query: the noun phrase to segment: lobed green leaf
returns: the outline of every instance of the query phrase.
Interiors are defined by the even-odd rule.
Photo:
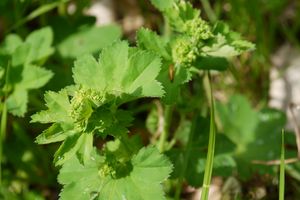
[[[128,46],[127,42],[116,42],[111,46],[103,50],[98,63],[92,56],[84,56],[77,60],[73,69],[73,75],[75,83],[83,86],[87,88],[92,88],[98,91],[103,91],[109,94],[111,94],[117,97],[121,97],[121,102],[125,102],[131,99],[146,97],[160,97],[164,94],[161,85],[155,80],[159,73],[161,64],[159,58],[152,53],[139,50],[134,51]],[[122,94],[124,98],[122,101]]]
[[[160,183],[165,180],[172,170],[172,166],[169,160],[165,156],[161,155],[155,147],[149,147],[145,148],[142,148],[137,154],[132,156],[130,163],[127,167],[127,175],[120,177],[112,176],[109,171],[114,170],[111,166],[106,165],[103,158],[95,154],[90,161],[84,166],[74,157],[71,161],[66,163],[61,170],[58,179],[60,183],[64,184],[64,187],[60,195],[61,200],[73,198],[72,199],[84,200],[92,198],[99,200],[116,200],[123,199],[138,200],[142,199],[149,200],[155,199],[160,200],[165,199]],[[79,188],[82,192],[78,195],[74,195]]]

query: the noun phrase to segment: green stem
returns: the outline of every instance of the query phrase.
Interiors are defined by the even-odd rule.
[[[6,136],[7,117],[7,108],[6,101],[8,90],[7,85],[9,80],[10,62],[8,62],[6,69],[5,79],[5,83],[3,88],[4,90],[4,99],[2,108],[0,130],[0,188],[2,185],[2,170],[3,152],[3,142]]]
[[[2,186],[2,161],[3,155],[2,157],[3,153],[3,142],[5,138],[6,133],[7,117],[7,109],[6,102],[3,102],[2,112],[1,116],[1,120],[0,137],[0,186]]]
[[[285,181],[285,157],[284,140],[284,130],[282,130],[282,136],[281,153],[281,157],[280,168],[280,172],[279,189],[279,200],[284,200]]]
[[[169,38],[171,35],[171,31],[172,33],[168,18],[164,16],[164,28],[163,26],[164,30],[163,36],[167,38]]]
[[[58,12],[60,16],[65,16],[67,13],[67,6],[66,5],[62,0],[60,4],[58,7]]]
[[[215,113],[214,106],[214,101],[213,97],[212,90],[211,82],[209,72],[208,72],[206,77],[208,82],[207,86],[208,85],[210,93],[210,124],[209,139],[208,148],[207,157],[204,175],[204,179],[202,189],[201,200],[208,200],[209,190],[210,185],[211,181],[213,167],[213,163],[215,147],[215,138],[216,140],[215,126],[214,111]]]
[[[205,12],[206,13],[208,18],[210,22],[214,22],[218,19],[217,18],[212,8],[211,7],[211,6],[208,0],[200,0]]]
[[[180,196],[182,187],[183,179],[184,181],[184,176],[186,172],[187,167],[190,154],[191,149],[192,147],[192,143],[193,141],[196,128],[196,125],[198,117],[196,115],[193,120],[191,129],[190,131],[188,140],[186,148],[184,152],[183,161],[183,166],[178,181],[176,190],[175,197],[176,200],[180,200]]]
[[[161,151],[159,152],[164,152],[165,150],[167,139],[169,134],[169,130],[171,119],[171,118],[173,111],[173,107],[171,105],[167,105],[165,106],[164,115],[164,121],[163,130],[160,136],[159,142],[158,145],[158,149]]]

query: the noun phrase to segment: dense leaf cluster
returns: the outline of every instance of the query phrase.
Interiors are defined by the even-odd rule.
[[[47,91],[44,96],[46,109],[32,115],[32,121],[50,125],[35,139],[38,144],[61,143],[54,156],[54,161],[56,165],[61,167],[58,179],[63,186],[60,196],[62,200],[76,199],[80,200],[95,199],[102,200],[113,199],[117,200],[124,199],[136,200],[145,199],[154,200],[165,199],[161,183],[168,178],[173,170],[173,177],[181,176],[181,167],[187,163],[196,168],[192,160],[197,160],[197,164],[204,164],[204,154],[196,158],[192,157],[183,163],[177,158],[186,155],[185,151],[173,151],[167,152],[173,163],[153,145],[144,147],[136,136],[128,137],[128,130],[133,120],[133,114],[121,105],[143,98],[159,98],[166,106],[177,102],[181,86],[191,80],[195,71],[204,70],[224,70],[227,66],[227,59],[253,49],[253,44],[241,39],[240,35],[232,31],[223,23],[211,25],[200,17],[200,11],[193,8],[191,4],[185,1],[170,0],[162,1],[152,0],[153,5],[157,7],[163,14],[171,29],[169,37],[163,37],[150,30],[142,28],[137,32],[137,47],[130,47],[127,41],[118,40],[119,30],[112,26],[100,29],[93,28],[71,36],[64,41],[58,44],[58,54],[67,58],[76,58],[72,71],[74,84],[68,85],[57,92]],[[23,41],[16,35],[9,35],[0,49],[0,77],[3,90],[0,92],[7,97],[6,104],[10,113],[22,117],[26,111],[28,90],[41,87],[47,83],[53,74],[49,71],[40,67],[53,52],[52,44],[52,29],[44,28],[32,33]],[[215,167],[222,170],[236,165],[233,159],[226,152],[217,156],[215,160]],[[200,174],[204,171],[195,170],[184,171],[184,176],[191,185],[199,186],[199,179],[195,180],[192,173]],[[92,38],[99,33],[112,33],[107,41],[99,41],[101,45],[95,45]],[[95,148],[95,138],[100,138],[107,142],[99,148]],[[195,140],[195,144],[190,144],[190,148],[196,148],[199,141]],[[99,57],[93,54],[101,49]],[[15,77],[14,74],[21,74],[21,77]],[[86,48],[76,48],[81,45]],[[113,140],[107,141],[111,136]]]

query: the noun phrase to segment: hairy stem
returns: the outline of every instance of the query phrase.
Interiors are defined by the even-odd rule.
[[[210,93],[209,97],[210,101],[210,124],[209,139],[207,156],[205,168],[203,185],[202,188],[201,200],[208,200],[209,191],[211,180],[213,167],[213,163],[215,147],[215,138],[216,140],[214,112],[215,112],[214,106],[214,102],[211,83],[209,72],[208,72],[206,77],[208,85],[207,83]]]

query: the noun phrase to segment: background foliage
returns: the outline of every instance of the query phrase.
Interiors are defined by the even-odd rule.
[[[267,0],[189,1],[197,10],[186,4],[174,12],[172,0],[161,1],[131,0],[113,1],[116,6],[111,8],[115,16],[114,22],[96,27],[96,18],[85,14],[94,1],[42,0],[1,0],[0,5],[0,56],[1,140],[1,199],[39,199],[57,199],[61,190],[61,199],[82,199],[97,198],[97,188],[102,188],[103,195],[98,199],[108,199],[113,187],[131,199],[154,199],[167,198],[194,199],[202,186],[210,127],[210,105],[204,70],[212,70],[211,79],[214,91],[216,123],[216,143],[213,176],[220,177],[223,199],[277,199],[279,166],[265,164],[269,161],[280,160],[281,132],[287,122],[286,113],[268,107],[270,82],[269,75],[272,66],[271,57],[280,46],[286,43],[299,48],[300,18],[300,2],[295,0]],[[300,164],[296,162],[286,166],[286,199],[300,199]],[[286,159],[298,157],[293,129],[285,134]],[[143,28],[132,25],[131,32],[126,25],[129,16],[133,19],[143,18]],[[118,172],[109,179],[106,166],[115,166]],[[100,181],[96,178],[99,174],[98,165],[105,166],[100,170],[104,178]],[[104,151],[99,155],[94,148],[85,148],[88,144]],[[257,190],[262,188],[267,194],[260,198]],[[88,193],[77,192],[88,185]],[[137,62],[141,67],[137,72],[133,67]],[[161,127],[161,120],[166,120],[168,126]],[[140,193],[129,191],[135,187]],[[127,171],[130,162],[130,177]],[[93,79],[97,75],[105,78]],[[153,168],[153,163],[160,163]],[[144,171],[138,170],[141,165]],[[72,6],[77,8],[71,12]],[[124,144],[130,144],[129,149]],[[123,135],[128,132],[129,137]],[[98,162],[91,162],[91,158]],[[114,198],[121,199],[121,195]]]

